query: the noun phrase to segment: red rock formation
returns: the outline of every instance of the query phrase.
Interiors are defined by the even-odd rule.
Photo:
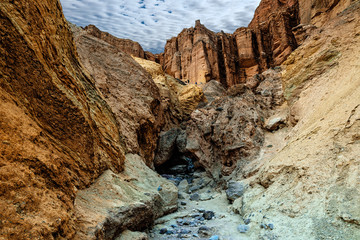
[[[349,5],[349,0],[333,0],[329,1],[311,0],[263,0],[257,8],[253,19],[247,28],[239,28],[233,34],[215,33],[207,29],[197,21],[194,28],[185,29],[176,37],[169,40],[166,44],[164,53],[159,55],[158,59],[167,73],[183,80],[189,80],[193,83],[202,84],[214,79],[222,83],[226,88],[245,81],[250,77],[267,69],[281,64],[305,39],[313,28],[310,24],[321,25]]]
[[[106,32],[103,32],[93,25],[89,25],[85,27],[85,29],[88,34],[92,35],[116,47],[126,53],[130,55],[132,55],[136,57],[145,58],[145,53],[143,49],[139,43],[128,39],[123,39],[115,37],[110,34]]]

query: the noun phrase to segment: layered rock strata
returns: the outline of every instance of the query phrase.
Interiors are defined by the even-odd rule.
[[[77,55],[70,31],[58,1],[4,1],[0,3],[1,38],[0,45],[0,125],[0,174],[1,178],[0,189],[0,210],[1,214],[0,239],[51,239],[60,238],[71,239],[76,234],[73,202],[78,190],[88,186],[108,168],[117,173],[122,170],[125,157],[118,126],[114,115],[98,89],[94,85],[93,79],[82,68]]]
[[[120,133],[128,153],[138,154],[144,158],[148,166],[152,166],[152,162],[154,158],[154,152],[156,148],[158,134],[164,124],[163,109],[160,93],[158,88],[147,71],[146,71],[130,56],[122,51],[116,42],[109,41],[109,43],[95,36],[87,30],[73,26],[74,38],[81,62],[95,80],[95,85],[101,92],[114,113],[119,124]]]

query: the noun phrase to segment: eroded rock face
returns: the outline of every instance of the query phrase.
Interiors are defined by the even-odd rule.
[[[196,109],[200,102],[206,102],[203,92],[201,88],[192,84],[186,84],[180,80],[172,77],[164,73],[160,64],[158,64],[152,61],[146,60],[139,58],[134,58],[152,77],[153,80],[156,84],[159,89],[161,97],[161,103],[164,110],[164,114],[165,124],[162,130],[168,130],[179,125],[183,121],[189,118],[190,114]]]
[[[0,193],[0,217],[1,223],[0,238],[9,239],[51,239],[58,238],[71,239],[75,234],[73,204],[77,191],[88,186],[107,168],[116,173],[122,170],[125,157],[117,122],[114,115],[89,75],[82,69],[73,43],[72,34],[62,13],[59,1],[32,0],[28,1],[5,1],[0,2],[0,28],[1,32],[0,51],[0,126],[0,174],[1,178]]]
[[[360,114],[360,78],[359,57],[353,53],[360,51],[360,1],[354,1],[351,5],[322,27],[318,29],[284,62],[282,76],[285,94],[290,110],[290,120],[295,126],[282,137],[280,131],[274,140],[284,142],[273,155],[264,154],[255,165],[243,168],[237,179],[252,187],[246,190],[238,207],[244,217],[250,217],[253,224],[274,224],[271,233],[279,239],[324,239],[328,238],[339,239],[360,239],[359,225],[360,221],[360,196],[358,187],[360,183],[359,140]],[[251,236],[263,236],[271,231],[253,228],[247,233]],[[276,136],[272,133],[267,135],[270,139]],[[252,214],[260,209],[261,213]],[[265,214],[267,219],[262,218]]]
[[[156,61],[161,63],[166,73],[184,80],[190,80],[191,83],[204,84],[212,79],[221,82],[225,88],[241,83],[245,83],[247,79],[272,67],[280,65],[310,34],[315,28],[324,25],[328,19],[335,16],[349,5],[350,1],[342,0],[325,1],[317,0],[263,0],[257,9],[253,19],[247,28],[242,26],[231,35],[223,32],[215,33],[209,30],[197,20],[193,28],[185,29],[177,36],[167,41],[164,53],[157,56]]]
[[[159,132],[164,123],[163,114],[163,108],[159,90],[149,74],[131,57],[128,54],[124,53],[116,42],[108,41],[110,44],[90,34],[88,30],[83,30],[80,28],[73,27],[75,43],[82,63],[94,79],[96,87],[98,87],[113,111],[119,124],[121,136],[125,143],[125,147],[128,153],[135,153],[140,155],[145,159],[147,166],[152,166]]]
[[[260,81],[258,85],[252,89],[242,84],[236,85],[228,89],[226,95],[220,96],[207,105],[194,111],[191,115],[191,119],[186,124],[187,139],[185,152],[195,160],[198,160],[200,164],[216,178],[220,175],[229,175],[237,166],[244,165],[256,155],[263,143],[263,129],[264,119],[266,119],[273,108],[282,104],[284,100],[282,96],[281,85],[281,81],[279,72],[272,70],[268,70],[262,75],[254,77]],[[214,85],[210,81],[208,85]],[[204,89],[211,89],[205,86]]]
[[[297,46],[296,39],[291,29],[299,24],[298,11],[297,5],[288,4],[278,8],[270,13],[265,12],[267,21],[261,22],[251,23],[248,28],[239,28],[232,34],[227,34],[223,32],[215,33],[209,30],[197,20],[194,28],[185,29],[176,37],[168,41],[165,47],[165,51],[160,62],[167,73],[178,78],[185,80],[201,85],[213,79],[222,83],[226,88],[240,83],[245,83],[247,79],[269,68],[280,64]],[[254,19],[257,19],[256,14]]]
[[[133,56],[137,57],[144,58],[148,56],[151,60],[153,55],[149,53],[145,53],[145,52],[139,43],[131,40],[129,39],[124,39],[118,38],[106,32],[99,30],[96,26],[92,25],[89,25],[85,27],[85,32],[86,30],[87,34],[92,35],[104,41],[126,53]]]

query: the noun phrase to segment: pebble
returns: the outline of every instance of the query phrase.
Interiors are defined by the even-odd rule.
[[[183,206],[187,205],[187,203],[183,201],[179,204],[181,204]]]
[[[199,235],[195,233],[194,235],[193,233],[193,237],[199,238]]]
[[[209,220],[211,220],[215,215],[216,214],[212,211],[205,211],[203,214],[204,219]]]
[[[199,201],[200,197],[201,196],[197,193],[192,194],[190,196],[190,200],[193,201]]]
[[[205,211],[205,209],[197,209],[200,213],[204,213]]]
[[[247,226],[251,221],[251,219],[247,218],[249,219],[245,219],[244,222]]]
[[[245,233],[251,228],[247,225],[239,224],[237,228],[240,233]]]
[[[274,229],[274,225],[271,223],[267,225],[269,229],[273,230]]]
[[[219,236],[215,235],[211,237],[210,236],[209,240],[219,240]]]
[[[162,187],[160,185],[157,189],[157,191],[161,191],[162,189]]]
[[[173,228],[177,228],[177,225],[172,224],[171,227]]]
[[[162,234],[168,233],[166,232],[169,231],[165,228],[161,228],[163,229],[160,229],[159,233]]]
[[[267,225],[262,223],[261,225],[260,223],[260,228],[262,228],[267,229]]]

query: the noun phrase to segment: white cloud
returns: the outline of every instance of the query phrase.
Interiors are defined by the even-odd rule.
[[[232,33],[239,27],[247,26],[253,17],[254,11],[261,0],[152,0],[60,0],[63,7],[64,14],[69,21],[83,27],[90,24],[94,24],[100,29],[118,37],[131,39],[140,43],[144,49],[154,52],[162,52],[167,40],[181,32],[183,28],[187,28],[194,26],[195,20],[200,19],[202,23],[208,28],[216,32],[222,31]]]

